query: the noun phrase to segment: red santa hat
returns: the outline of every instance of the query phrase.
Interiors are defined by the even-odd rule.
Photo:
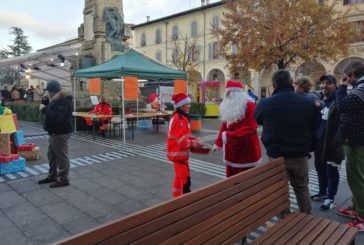
[[[180,94],[176,94],[172,96],[172,100],[174,104],[174,107],[177,108],[189,103],[191,103],[191,100],[187,95],[183,93],[178,93]]]
[[[225,92],[236,91],[242,91],[243,87],[241,83],[238,81],[236,81],[228,80],[226,84],[225,91]]]
[[[157,100],[159,96],[156,94],[151,94],[149,98],[149,103],[152,103]]]

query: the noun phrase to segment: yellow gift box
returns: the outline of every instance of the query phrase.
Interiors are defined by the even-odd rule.
[[[4,115],[0,116],[0,133],[12,133],[16,132],[16,128],[13,117],[12,115]]]

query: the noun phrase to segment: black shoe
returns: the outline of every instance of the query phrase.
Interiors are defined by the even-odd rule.
[[[48,186],[51,188],[54,188],[68,186],[69,184],[69,182],[59,181],[56,182]]]
[[[38,184],[45,184],[50,183],[57,182],[57,179],[55,178],[50,178],[48,177],[44,179],[38,181]]]

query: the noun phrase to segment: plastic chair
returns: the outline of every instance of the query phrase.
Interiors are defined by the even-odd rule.
[[[118,129],[120,137],[122,136],[122,121],[121,117],[113,117],[112,119],[111,117],[110,123],[111,123],[114,136],[115,136],[115,129]]]

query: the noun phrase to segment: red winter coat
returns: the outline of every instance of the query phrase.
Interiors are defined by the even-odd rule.
[[[191,130],[189,121],[187,117],[183,115],[180,115],[176,112],[169,122],[169,130],[167,140],[167,156],[168,160],[173,161],[187,161],[189,157],[189,150],[192,145],[197,143],[195,140],[191,139]]]
[[[99,103],[94,109],[89,112],[91,113],[95,113],[107,115],[112,115],[112,109],[110,105],[106,103],[106,104],[102,105],[104,104]]]
[[[215,145],[220,148],[223,148],[224,155],[223,160],[226,165],[236,168],[249,168],[257,166],[261,161],[261,152],[259,140],[257,132],[257,128],[258,126],[254,118],[255,105],[253,102],[249,101],[246,106],[246,110],[244,119],[237,122],[229,125],[225,122],[222,125],[218,137],[215,142]]]

